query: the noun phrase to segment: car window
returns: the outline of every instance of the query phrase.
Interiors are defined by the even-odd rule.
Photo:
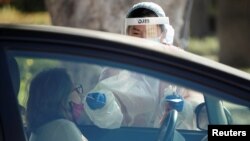
[[[229,124],[240,125],[249,125],[250,123],[249,119],[250,115],[250,111],[249,107],[244,106],[230,102],[226,101],[223,101],[223,105],[227,111],[228,112],[227,117],[229,121]]]
[[[23,124],[26,130],[29,122],[27,119],[27,100],[28,102],[30,84],[34,78],[39,72],[53,68],[65,68],[69,74],[73,82],[74,87],[77,88],[80,84],[82,88],[79,94],[84,107],[84,111],[77,120],[73,121],[80,125],[95,125],[104,128],[131,127],[159,128],[163,119],[167,112],[166,107],[171,107],[177,109],[179,113],[177,125],[177,129],[200,130],[197,128],[194,110],[197,105],[204,102],[204,100],[202,92],[195,91],[191,89],[180,86],[169,81],[165,81],[152,77],[148,75],[120,68],[115,68],[111,66],[107,66],[100,63],[98,64],[90,63],[88,59],[74,56],[64,55],[59,55],[47,53],[26,53],[15,52],[10,54],[19,54],[14,58],[17,61],[20,73],[20,90],[17,96],[20,107],[20,113],[22,114]],[[99,115],[93,112],[93,105],[91,108],[91,104],[87,103],[88,94],[98,93],[96,92],[105,93],[111,93],[116,101],[116,105],[122,113],[117,114],[117,119],[113,116],[101,121],[99,118],[103,118],[103,115]],[[106,125],[109,121],[118,121],[110,124],[111,125]],[[47,99],[44,97],[41,101]],[[113,106],[111,110],[115,111]],[[177,102],[173,102],[176,100],[177,98]]]

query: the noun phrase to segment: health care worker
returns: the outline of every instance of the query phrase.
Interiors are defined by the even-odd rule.
[[[129,10],[125,19],[125,27],[124,31],[126,35],[138,37],[156,41],[164,44],[171,45],[173,44],[174,34],[174,30],[172,26],[170,25],[168,16],[167,18],[162,8],[158,5],[154,3],[150,2],[142,2],[137,4],[136,4]]]
[[[161,104],[164,99],[164,93],[161,89],[161,85],[159,80],[148,76],[131,71],[105,67],[102,72],[98,83],[94,89],[89,92],[83,101],[86,112],[94,124],[102,128],[107,128],[111,129],[118,128],[122,126],[153,127],[159,127],[165,111]],[[142,2],[137,4],[136,4],[129,10],[125,20],[125,34],[131,36],[149,39],[168,45],[172,45],[174,36],[174,30],[169,23],[169,20],[160,6],[151,2]],[[176,93],[178,89],[168,89],[168,93]]]

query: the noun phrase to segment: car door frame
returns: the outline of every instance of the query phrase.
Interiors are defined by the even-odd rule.
[[[23,126],[18,107],[18,103],[16,97],[16,95],[12,86],[8,65],[8,60],[7,62],[6,54],[4,48],[0,47],[0,73],[1,77],[0,82],[0,88],[1,92],[0,97],[0,116],[1,114],[0,123],[0,134],[0,138],[4,141],[16,140],[17,141],[25,141],[26,137],[24,133]]]

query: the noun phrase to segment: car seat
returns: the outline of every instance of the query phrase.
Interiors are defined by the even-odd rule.
[[[72,122],[68,120],[64,119],[59,119],[48,123],[39,128],[34,132],[32,132],[30,137],[29,140],[30,141],[87,141],[87,140],[82,134],[76,125]]]

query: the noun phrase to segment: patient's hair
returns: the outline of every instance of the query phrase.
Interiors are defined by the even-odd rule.
[[[59,68],[55,68],[53,69],[45,70],[36,75],[31,82],[29,92],[29,96],[27,106],[27,115],[28,127],[30,132],[35,132],[35,130],[44,124],[45,124],[53,120],[61,118],[68,118],[66,113],[67,113],[69,105],[68,101],[72,88],[73,85],[69,75],[68,74],[65,69]]]

